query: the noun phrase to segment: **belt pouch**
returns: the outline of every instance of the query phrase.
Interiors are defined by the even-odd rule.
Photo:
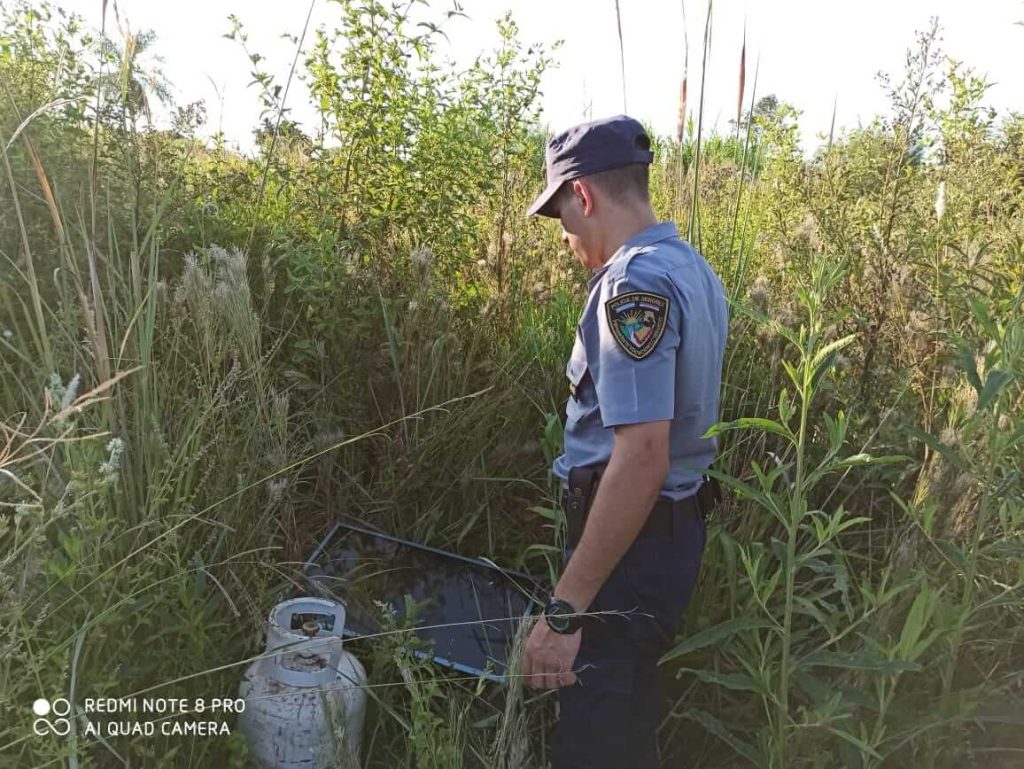
[[[568,499],[566,507],[567,536],[570,542],[577,543],[581,536],[585,521],[603,466],[591,466],[571,467],[568,476]]]

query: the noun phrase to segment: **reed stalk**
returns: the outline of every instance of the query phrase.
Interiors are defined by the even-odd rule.
[[[624,40],[623,36],[621,12],[619,0],[615,0],[615,8],[620,54],[620,63],[622,90],[623,112],[628,113],[627,98],[626,72],[625,65]]]
[[[696,244],[698,251],[703,251],[700,227],[699,197],[700,169],[706,76],[709,62],[712,31],[713,0],[709,0],[708,4],[706,22],[703,42],[701,84],[694,159],[694,174],[692,191],[691,210],[687,233],[687,241],[694,242],[696,234]]]

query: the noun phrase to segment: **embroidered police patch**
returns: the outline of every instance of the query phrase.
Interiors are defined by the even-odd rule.
[[[648,356],[655,348],[662,337],[666,326],[669,304],[669,298],[657,294],[642,292],[631,292],[608,300],[605,305],[609,325],[613,338],[625,352],[636,360],[640,360]]]

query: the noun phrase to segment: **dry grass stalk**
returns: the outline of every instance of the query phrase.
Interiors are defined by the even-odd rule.
[[[19,136],[28,126],[36,118],[48,112],[64,106],[78,102],[83,101],[86,97],[79,97],[75,98],[63,98],[54,100],[36,109],[25,118],[23,119],[7,142],[3,149],[3,152],[8,152]]]
[[[521,662],[526,640],[533,627],[533,622],[524,621],[520,624],[508,656],[509,663],[507,672],[508,678],[505,705],[495,736],[491,755],[495,769],[512,769],[529,765],[530,755],[530,739],[529,716],[524,701],[524,683],[521,673]]]

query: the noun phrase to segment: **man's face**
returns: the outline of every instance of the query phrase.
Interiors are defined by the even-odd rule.
[[[571,249],[573,253],[585,268],[592,270],[600,267],[600,260],[595,241],[595,222],[592,209],[590,215],[585,214],[585,201],[583,195],[573,189],[570,182],[566,190],[561,191],[557,204],[557,212],[562,228],[562,242]]]

